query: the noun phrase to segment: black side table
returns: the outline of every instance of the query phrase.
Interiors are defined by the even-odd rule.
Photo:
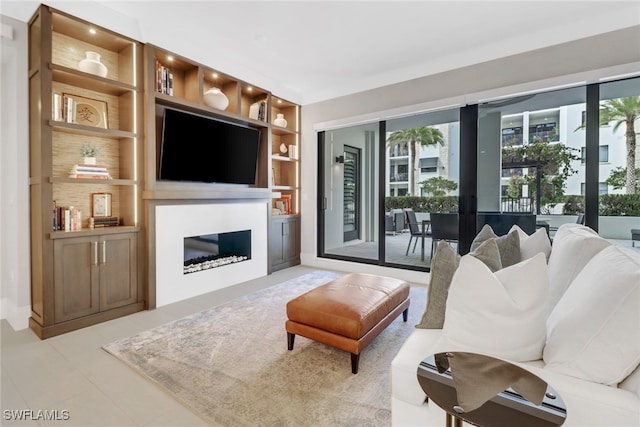
[[[535,375],[513,364],[489,356],[472,353],[458,352],[447,352],[429,356],[420,363],[417,371],[418,381],[430,400],[446,411],[446,427],[461,427],[463,421],[482,427],[502,427],[507,426],[530,427],[560,427],[566,419],[566,408],[562,399],[551,386]]]

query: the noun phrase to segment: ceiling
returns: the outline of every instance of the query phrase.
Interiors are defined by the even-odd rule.
[[[640,24],[640,1],[517,1],[307,1],[112,1],[61,1],[45,2],[54,7],[142,41],[156,45],[266,89],[281,97],[304,105],[498,58]],[[39,2],[0,0],[0,13],[27,22]]]

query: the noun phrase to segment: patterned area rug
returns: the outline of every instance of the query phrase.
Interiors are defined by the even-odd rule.
[[[361,354],[358,375],[351,374],[349,353],[297,336],[294,351],[287,351],[285,326],[286,302],[300,294],[338,277],[338,273],[317,271],[107,345],[104,349],[162,387],[178,400],[192,409],[211,425],[236,426],[390,426],[390,396],[389,373],[390,362],[420,319],[426,305],[426,287],[411,286],[409,321],[405,324],[399,315]]]

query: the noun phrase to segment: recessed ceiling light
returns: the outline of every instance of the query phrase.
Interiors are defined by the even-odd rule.
[[[96,34],[97,32],[94,28],[90,28],[89,31],[91,34]]]
[[[174,58],[172,56],[168,56],[167,59],[169,61],[173,61]]]
[[[217,78],[216,79],[218,78],[218,74],[214,72],[215,73],[212,73],[213,78]]]
[[[254,89],[252,87],[248,86],[247,89],[248,91],[252,91]]]

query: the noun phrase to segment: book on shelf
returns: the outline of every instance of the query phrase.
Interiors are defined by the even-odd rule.
[[[59,93],[52,93],[52,119],[55,121],[63,121],[64,115],[64,110],[63,106],[64,106],[62,95]]]
[[[110,216],[108,217],[92,217],[93,221],[94,227],[105,227],[116,226],[120,225],[119,217],[115,216]]]
[[[76,101],[72,98],[68,96],[63,96],[63,106],[64,120],[68,123],[76,123]]]
[[[53,201],[53,231],[77,231],[82,230],[82,212],[73,206],[58,206],[57,201]]]
[[[169,68],[165,67],[156,59],[156,90],[162,94],[173,95],[173,74]]]
[[[105,166],[89,165],[79,165],[77,164],[72,167],[69,174],[69,178],[97,179],[112,179],[106,167]]]

